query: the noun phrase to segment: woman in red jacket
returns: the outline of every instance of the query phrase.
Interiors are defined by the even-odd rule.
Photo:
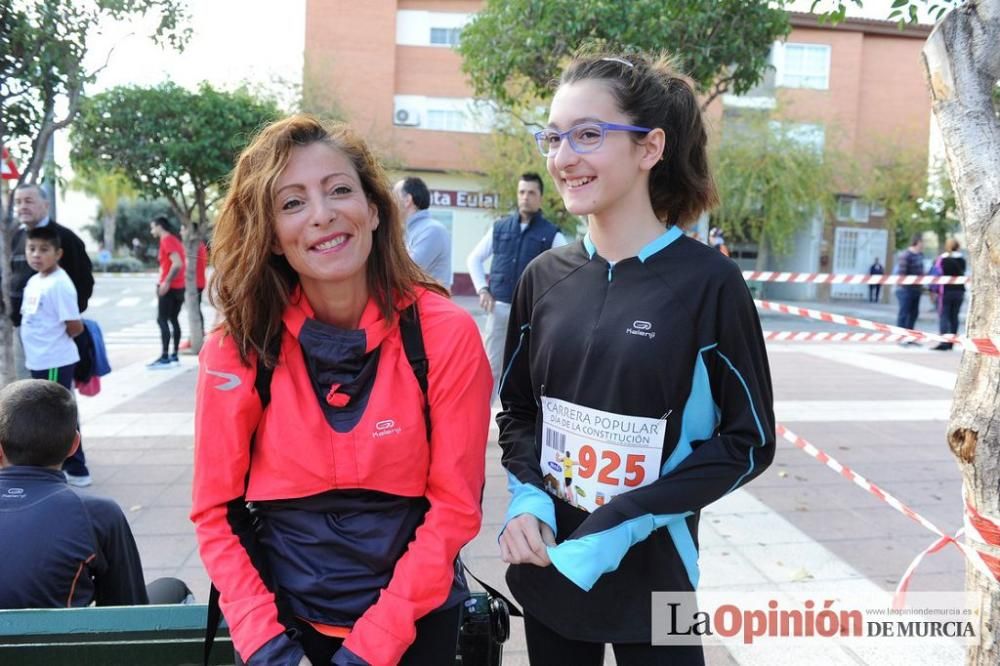
[[[479,532],[491,377],[476,325],[468,314],[443,296],[443,290],[410,260],[403,241],[403,229],[385,173],[362,141],[344,126],[328,126],[309,116],[294,116],[266,127],[240,157],[213,238],[213,300],[225,319],[202,349],[197,397],[193,519],[206,569],[221,593],[221,605],[239,656],[247,664],[453,664],[465,584],[456,562],[460,549]],[[426,390],[420,386],[418,365],[404,347],[401,329],[415,321],[426,355]],[[260,365],[274,369],[266,407],[254,387]]]

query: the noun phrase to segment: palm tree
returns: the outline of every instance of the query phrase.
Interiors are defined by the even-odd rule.
[[[127,179],[120,172],[92,171],[77,174],[70,184],[71,189],[83,192],[97,199],[98,203],[97,217],[103,232],[104,247],[114,254],[115,246],[115,222],[119,202],[123,200],[134,200],[136,196],[135,190]]]

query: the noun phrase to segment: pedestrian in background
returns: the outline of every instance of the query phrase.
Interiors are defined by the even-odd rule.
[[[499,384],[511,302],[515,286],[525,268],[533,259],[546,250],[565,245],[567,240],[554,224],[545,218],[541,208],[544,185],[538,173],[528,172],[521,175],[517,184],[517,210],[494,223],[468,256],[467,267],[482,308],[487,314],[485,326],[485,346],[494,379],[494,401]],[[492,257],[491,267],[487,278],[485,265]]]
[[[728,257],[730,256],[730,252],[725,240],[724,235],[721,229],[717,227],[713,227],[709,233],[709,245]]]
[[[879,276],[884,275],[885,270],[878,257],[873,259],[873,263],[869,268],[868,274],[871,276]],[[881,284],[869,284],[869,303],[878,303],[880,299]]]
[[[964,299],[965,287],[962,283],[955,285],[941,285],[938,294],[939,334],[954,334],[958,333],[959,312]],[[945,242],[945,251],[939,258],[941,275],[953,277],[965,275],[966,267],[966,261],[959,251],[960,245],[957,239],[951,238]],[[930,349],[937,350],[951,350],[953,345],[949,342],[942,342]]]
[[[922,289],[921,285],[899,285],[895,292],[898,304],[897,326],[913,330],[919,314],[919,305]],[[914,233],[911,238],[909,247],[898,254],[893,274],[899,276],[924,276],[923,242],[921,233]],[[920,346],[916,340],[910,340],[899,343],[903,346]]]
[[[181,240],[175,233],[169,220],[163,216],[159,216],[150,221],[150,234],[159,241],[158,259],[160,270],[156,291],[158,298],[157,323],[161,334],[161,356],[147,366],[151,369],[164,369],[180,363],[178,355],[181,337],[179,314],[184,303],[185,271],[185,251]],[[171,333],[173,341],[173,352],[170,353]]]
[[[54,227],[48,225],[31,228],[25,234],[26,247],[25,254],[29,267],[35,272],[24,287],[21,311],[20,337],[23,345],[26,366],[32,378],[54,381],[72,392],[74,371],[80,359],[79,351],[73,339],[83,333],[84,327],[78,306],[78,297],[73,283],[59,262],[63,255],[60,235]],[[82,446],[78,446],[62,461],[62,469],[69,484],[79,487],[87,487],[92,483]]]
[[[589,217],[584,240],[542,254],[527,267],[513,295],[500,396],[503,407],[497,419],[511,499],[499,543],[510,589],[524,607],[528,656],[533,665],[600,666],[606,643],[612,643],[618,666],[704,665],[701,645],[652,646],[651,592],[695,590],[698,581],[697,534],[699,510],[759,475],[772,461],[775,448],[771,382],[761,327],[747,285],[735,263],[681,231],[718,202],[706,152],[707,136],[694,90],[668,63],[631,55],[577,58],[568,66],[552,101],[547,127],[534,135],[568,212]]]
[[[424,181],[417,177],[408,177],[396,182],[393,191],[405,218],[405,238],[406,246],[411,257],[418,266],[449,290],[453,282],[452,261],[452,245],[451,236],[446,227],[432,217],[428,209],[430,204],[430,192]]]
[[[27,231],[35,228],[50,227],[58,234],[62,254],[59,264],[66,272],[76,291],[77,304],[80,313],[85,312],[94,287],[93,268],[83,242],[74,232],[50,218],[48,196],[44,188],[36,184],[27,184],[17,187],[14,193],[14,212],[20,225],[15,231],[12,239],[11,274],[11,318],[15,328],[14,362],[17,379],[28,378],[29,374],[24,363],[24,351],[16,328],[20,326],[22,292],[28,280],[35,272],[28,264],[25,253]]]

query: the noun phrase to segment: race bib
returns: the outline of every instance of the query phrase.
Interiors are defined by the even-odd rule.
[[[540,465],[546,490],[575,506],[590,512],[609,502],[617,495],[649,484],[659,477],[659,464],[666,432],[666,419],[626,416],[589,408],[554,398],[542,397],[543,428]]]
[[[37,313],[39,307],[40,299],[39,295],[36,293],[26,295],[22,303],[22,315],[33,315]]]

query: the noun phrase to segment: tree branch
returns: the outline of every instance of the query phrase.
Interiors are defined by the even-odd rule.
[[[729,85],[735,78],[735,76],[732,75],[716,80],[711,93],[701,105],[701,110],[704,112],[715,99],[729,90]]]

